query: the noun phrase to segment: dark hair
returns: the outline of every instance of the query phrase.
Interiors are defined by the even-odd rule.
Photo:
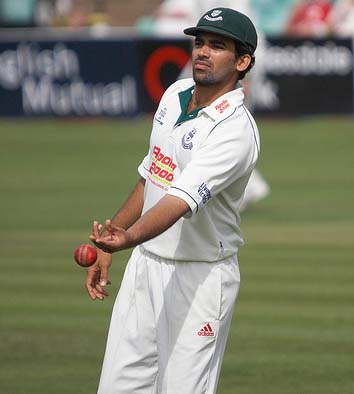
[[[238,41],[235,41],[235,55],[236,59],[239,57],[247,54],[251,56],[251,61],[247,69],[239,73],[239,80],[242,80],[249,71],[251,70],[255,63],[255,57],[254,52],[252,48]]]

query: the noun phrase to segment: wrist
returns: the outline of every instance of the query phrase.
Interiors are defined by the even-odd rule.
[[[106,252],[99,248],[97,248],[97,251],[98,255],[104,257],[108,257],[112,255],[112,253]]]
[[[130,227],[127,231],[126,229],[126,243],[128,246],[128,248],[134,247],[138,245],[143,241],[141,240],[140,240],[136,232],[135,230],[134,232],[134,228]]]

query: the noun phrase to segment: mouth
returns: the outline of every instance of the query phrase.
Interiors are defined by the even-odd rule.
[[[196,60],[194,63],[194,69],[197,70],[204,70],[209,69],[211,68],[211,64],[208,62],[201,60]]]

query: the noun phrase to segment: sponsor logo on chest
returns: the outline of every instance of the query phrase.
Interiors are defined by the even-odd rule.
[[[173,172],[177,166],[173,161],[171,157],[163,153],[159,147],[155,145],[153,149],[153,155],[149,171],[150,176],[149,177],[150,181],[156,186],[164,190],[168,190],[174,178]]]

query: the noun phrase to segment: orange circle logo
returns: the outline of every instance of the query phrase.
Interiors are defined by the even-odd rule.
[[[152,99],[157,103],[159,102],[166,88],[161,83],[160,75],[161,69],[163,65],[168,63],[172,63],[182,70],[187,63],[189,59],[189,55],[184,49],[174,46],[163,46],[154,51],[150,56],[147,61],[145,66],[144,75],[144,83],[149,94]]]

